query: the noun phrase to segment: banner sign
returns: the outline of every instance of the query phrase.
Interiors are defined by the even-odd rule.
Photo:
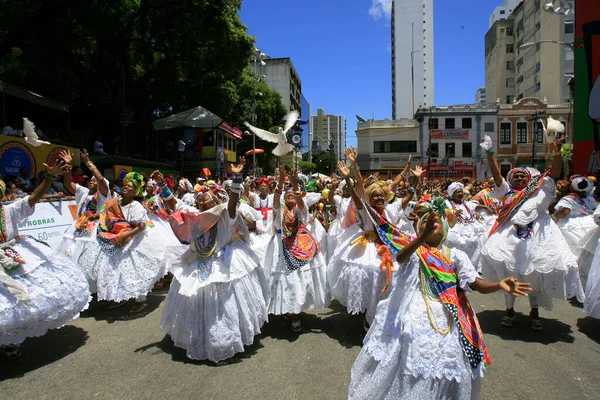
[[[30,179],[31,178],[35,177],[36,169],[36,163],[33,155],[27,146],[15,141],[3,144],[0,148],[0,173],[3,178],[9,175],[19,176],[20,174],[19,170],[22,168],[26,168],[28,170]]]
[[[469,130],[432,130],[432,135],[431,135],[433,139],[454,140],[464,140],[468,139],[469,134]]]
[[[237,138],[241,139],[242,137],[242,131],[236,127],[232,127],[230,124],[225,121],[223,121],[220,126],[220,128],[236,137]]]
[[[77,203],[73,200],[60,200],[56,201],[43,201],[35,205],[35,213],[24,222],[18,224],[19,233],[25,235],[29,235],[37,239],[48,243],[53,249],[57,249],[61,242],[64,233],[73,222],[77,211]]]

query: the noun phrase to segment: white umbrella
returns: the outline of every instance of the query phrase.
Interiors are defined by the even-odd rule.
[[[325,178],[329,179],[329,177],[323,174],[319,173],[314,173],[316,174],[312,174],[311,177],[319,179],[325,179]]]

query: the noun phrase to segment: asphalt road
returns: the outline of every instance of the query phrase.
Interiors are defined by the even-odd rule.
[[[127,314],[129,306],[112,311],[96,303],[78,319],[61,329],[52,331],[40,338],[28,339],[22,346],[22,357],[12,362],[0,357],[0,399],[242,399],[346,399],[352,364],[360,349],[363,336],[361,319],[347,314],[335,301],[331,308],[303,314],[303,332],[295,335],[280,317],[273,317],[253,346],[223,365],[188,360],[183,350],[175,347],[159,326],[166,290],[149,295],[149,307],[139,315]],[[481,399],[600,399],[600,393],[600,321],[587,317],[580,308],[565,301],[556,301],[553,312],[541,311],[545,331],[539,333],[530,330],[527,314],[527,302],[520,299],[516,303],[517,316],[513,329],[501,326],[503,299],[499,294],[487,295],[471,294],[470,299],[478,313],[493,362],[486,371]]]

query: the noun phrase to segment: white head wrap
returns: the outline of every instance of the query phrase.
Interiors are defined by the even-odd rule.
[[[179,180],[179,187],[183,189],[187,192],[192,192],[194,189],[192,185],[187,178],[183,178]]]
[[[580,192],[584,192],[588,195],[592,193],[594,189],[594,185],[592,181],[585,177],[576,177],[571,183],[571,188],[573,191]]]
[[[447,190],[449,196],[452,197],[457,190],[460,189],[464,189],[464,185],[460,182],[452,182],[454,183],[450,184]]]
[[[222,183],[222,187],[224,188],[227,187],[231,187],[231,186],[233,182],[232,180],[226,180]]]

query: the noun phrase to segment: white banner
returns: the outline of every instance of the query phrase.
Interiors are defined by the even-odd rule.
[[[61,242],[63,234],[73,222],[77,211],[77,203],[73,200],[58,200],[54,201],[43,201],[35,205],[35,213],[27,219],[23,224],[18,224],[19,233],[25,235],[29,235],[39,240],[46,242],[54,249],[58,248]]]

